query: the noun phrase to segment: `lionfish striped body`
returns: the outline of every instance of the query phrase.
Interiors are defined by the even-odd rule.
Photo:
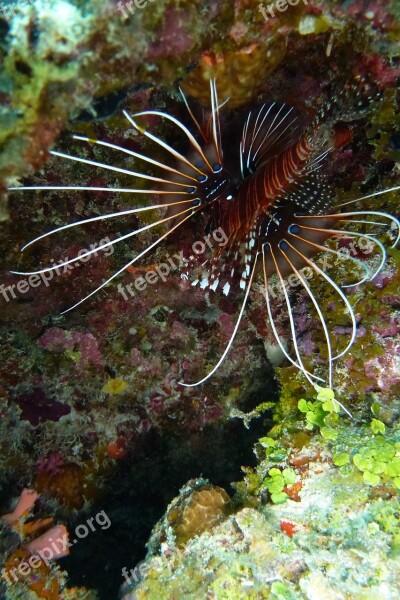
[[[150,175],[56,152],[53,155],[150,181],[157,185],[156,189],[42,186],[13,188],[19,190],[40,190],[44,189],[108,191],[132,194],[152,194],[161,198],[160,203],[90,218],[57,228],[31,241],[24,248],[48,236],[69,228],[126,215],[136,214],[156,208],[166,209],[162,218],[63,263],[67,264],[83,259],[94,252],[164,223],[170,226],[163,234],[93,291],[68,310],[74,308],[92,296],[196,215],[204,215],[208,228],[221,227],[228,242],[202,264],[201,274],[191,283],[204,289],[221,290],[227,296],[234,285],[243,297],[238,317],[231,337],[218,363],[201,381],[194,383],[180,382],[186,386],[199,385],[209,378],[220,366],[232,345],[244,312],[252,284],[259,271],[263,273],[265,298],[269,320],[278,344],[286,358],[301,371],[311,384],[324,380],[307,371],[303,364],[290,297],[284,278],[288,273],[296,276],[315,307],[326,339],[328,355],[328,386],[332,387],[332,364],[349,350],[356,338],[356,321],[352,307],[342,288],[351,286],[339,286],[313,259],[314,255],[323,251],[342,257],[335,249],[321,245],[328,238],[361,236],[373,243],[381,256],[377,270],[372,273],[366,265],[353,256],[343,257],[365,273],[359,283],[373,279],[383,267],[386,256],[385,248],[376,235],[343,228],[343,223],[361,223],[373,227],[394,224],[398,231],[396,244],[400,236],[400,222],[385,212],[355,210],[343,214],[342,207],[400,188],[399,186],[333,207],[334,191],[319,171],[326,156],[333,150],[329,124],[323,109],[301,135],[291,109],[283,105],[265,104],[255,113],[250,112],[245,122],[239,149],[240,177],[224,161],[219,117],[220,109],[215,82],[210,81],[211,113],[203,125],[198,123],[182,93],[187,109],[202,138],[201,144],[187,127],[171,115],[156,111],[146,111],[132,116],[124,113],[131,125],[144,136],[163,148],[174,159],[172,164],[157,161],[152,158],[113,144],[75,135],[79,140],[104,146],[148,163],[157,170],[163,171],[162,175]],[[323,312],[308,281],[302,272],[303,267],[308,267],[334,290],[351,321],[351,332],[346,346],[334,356],[331,336]],[[166,119],[185,134],[192,152],[186,156],[136,123],[138,118],[155,116]],[[294,353],[290,354],[280,336],[272,309],[269,285],[271,276],[277,278],[282,291],[284,307],[289,321]],[[54,266],[33,272],[17,274],[37,274],[53,270]],[[379,217],[384,223],[368,219]]]
[[[212,224],[222,226],[228,238],[228,252],[237,257],[244,254],[243,270],[240,274],[240,287],[244,290],[255,258],[261,251],[264,244],[276,244],[287,231],[288,226],[294,223],[296,210],[307,208],[309,212],[316,214],[331,207],[333,195],[323,178],[315,174],[327,152],[320,152],[325,143],[318,134],[313,141],[313,124],[301,138],[294,138],[296,119],[290,118],[292,110],[283,105],[279,106],[273,104],[268,107],[264,104],[254,119],[250,113],[244,128],[240,152],[242,181],[237,185],[231,200],[221,207],[217,222]],[[221,271],[218,271],[219,255],[215,257],[210,281],[202,279],[203,288],[208,283],[213,290],[220,284]],[[231,268],[230,275],[225,274],[224,293],[228,295],[234,273]],[[270,260],[267,269],[267,275],[275,272],[274,264]],[[329,236],[320,236],[313,234],[318,238],[324,239]],[[287,273],[287,268],[283,265],[283,272]]]

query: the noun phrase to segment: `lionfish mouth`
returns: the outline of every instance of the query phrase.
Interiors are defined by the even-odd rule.
[[[84,259],[94,253],[163,224],[168,225],[165,232],[95,289],[64,312],[72,310],[93,296],[187,222],[201,215],[208,227],[222,228],[228,242],[208,258],[192,284],[228,295],[233,287],[242,294],[241,306],[233,332],[219,361],[205,377],[196,383],[179,382],[186,387],[201,385],[214,374],[227,356],[243,317],[251,288],[257,274],[262,271],[264,282],[263,287],[269,321],[278,345],[288,361],[300,370],[312,385],[322,381],[332,388],[333,363],[348,352],[356,339],[356,321],[353,309],[344,291],[347,286],[339,284],[318,265],[314,258],[319,252],[325,252],[348,262],[362,271],[363,277],[352,286],[374,279],[383,268],[386,258],[385,248],[375,232],[377,227],[394,225],[398,231],[393,247],[399,242],[400,223],[393,215],[373,210],[352,210],[344,213],[342,209],[400,188],[396,186],[334,206],[334,191],[320,172],[326,158],[333,150],[327,130],[326,108],[320,111],[306,130],[299,133],[299,126],[291,108],[274,103],[262,105],[258,111],[250,112],[245,121],[238,151],[240,175],[235,174],[224,159],[220,123],[220,109],[215,80],[210,80],[210,114],[200,123],[195,117],[182,91],[182,98],[197,131],[196,135],[174,116],[160,111],[150,110],[131,115],[123,111],[130,125],[171,157],[171,162],[160,162],[150,157],[111,143],[74,135],[77,140],[105,147],[151,165],[160,175],[151,175],[53,151],[53,156],[152,182],[153,189],[73,186],[44,186],[14,187],[9,190],[108,191],[123,194],[147,194],[159,199],[158,203],[90,218],[58,227],[32,240],[24,246],[22,251],[45,238],[68,229],[100,221],[159,209],[164,211],[164,217],[54,266],[28,272],[14,271],[18,275],[42,274]],[[323,380],[305,368],[299,344],[291,297],[285,281],[286,275],[294,275],[306,293],[318,316],[325,337],[327,350],[327,379]],[[332,336],[322,309],[304,272],[305,266],[332,288],[351,322],[351,332],[344,348],[334,353]],[[374,271],[356,257],[342,254],[331,246],[323,245],[328,238],[363,238],[374,245],[381,258]],[[186,137],[191,149],[187,156],[138,124],[140,117],[158,117],[167,121]],[[293,348],[291,355],[279,333],[270,293],[271,277],[281,289],[284,309],[288,318]],[[357,229],[359,224],[372,228],[369,233],[360,233]]]

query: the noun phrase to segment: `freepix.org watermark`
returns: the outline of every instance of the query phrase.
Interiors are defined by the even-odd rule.
[[[117,5],[118,10],[120,11],[125,21],[129,16],[129,14],[132,15],[135,13],[136,9],[145,9],[148,3],[152,3],[156,0],[130,0],[125,2],[120,0]]]
[[[15,9],[23,7],[29,4],[32,5],[34,4],[35,0],[18,0],[20,1],[7,3],[3,2],[0,3],[0,12],[7,21],[11,20],[16,14]]]
[[[301,2],[306,5],[308,5],[308,0],[276,0],[276,2],[272,3],[265,7],[261,2],[258,6],[259,11],[262,15],[266,22],[271,18],[276,18],[277,14],[275,13],[284,12],[290,7],[296,6]]]
[[[364,255],[368,255],[372,253],[375,245],[371,239],[363,237],[359,237],[359,238],[351,242],[337,251],[338,255],[344,260],[348,260],[349,257],[356,258],[360,250]],[[280,281],[275,281],[277,282],[267,284],[269,293],[274,300],[277,297],[283,297],[284,293]],[[283,280],[286,289],[298,287],[302,282],[296,274],[292,274]],[[324,272],[332,266],[330,262],[331,255],[327,253],[324,254],[316,261],[320,269]],[[306,266],[299,270],[302,276],[308,281],[312,279],[315,273],[311,267]]]
[[[136,277],[135,281],[125,286],[118,284],[118,291],[126,301],[129,297],[134,297],[137,293],[145,290],[148,285],[153,285],[160,281],[165,282],[171,271],[187,266],[189,262],[183,255],[183,251],[180,251],[179,253],[167,258],[165,262],[159,264],[154,270],[150,270],[143,276]],[[194,255],[200,255],[204,253],[207,247],[211,249],[217,244],[220,248],[228,242],[228,238],[222,228],[223,227],[219,227],[209,234],[205,236],[201,240],[194,242],[191,248]]]
[[[77,254],[77,262],[72,264],[62,264],[70,260],[66,257],[59,261],[60,266],[48,271],[38,274],[31,275],[26,279],[20,279],[18,283],[7,286],[0,284],[0,293],[7,303],[13,299],[17,299],[16,290],[20,294],[26,294],[32,288],[36,288],[43,284],[48,287],[55,274],[58,276],[68,273],[81,264],[97,256],[99,252],[103,252],[105,256],[110,256],[114,251],[113,244],[104,249],[100,250],[85,257],[89,250],[85,249],[81,249]],[[89,252],[105,244],[112,242],[108,236],[101,240],[90,245]]]
[[[123,587],[123,590],[134,584],[136,584],[143,579],[145,575],[146,575],[150,568],[149,564],[145,561],[141,561],[133,568],[128,571],[127,567],[123,567],[122,574],[126,582]]]
[[[111,521],[105,511],[103,510],[76,527],[74,533],[76,537],[70,542],[68,539],[68,534],[63,527],[64,533],[55,539],[49,537],[47,546],[42,547],[36,551],[25,561],[21,561],[18,566],[7,570],[3,568],[1,573],[4,581],[10,586],[27,577],[35,570],[40,568],[43,562],[50,567],[50,561],[68,554],[68,549],[74,545],[80,540],[86,538],[90,532],[95,532],[98,525],[103,530],[108,529],[111,525]],[[58,529],[57,525],[54,530]]]

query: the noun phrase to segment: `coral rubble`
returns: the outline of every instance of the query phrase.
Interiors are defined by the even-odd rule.
[[[257,0],[141,0],[130,5],[112,0],[34,0],[0,5],[0,251],[4,267],[0,275],[0,494],[4,516],[0,523],[0,566],[6,574],[25,562],[40,535],[32,524],[43,519],[22,504],[10,512],[10,502],[26,486],[35,486],[51,523],[74,519],[99,506],[108,497],[118,502],[114,512],[143,555],[141,514],[131,521],[129,485],[139,494],[149,480],[167,509],[152,531],[142,578],[124,586],[125,598],[280,599],[397,598],[400,583],[399,490],[400,333],[399,250],[389,249],[387,264],[373,282],[348,288],[347,297],[356,311],[357,337],[351,350],[335,367],[333,391],[311,389],[300,373],[286,362],[269,325],[261,283],[251,291],[249,306],[230,353],[215,376],[199,388],[183,388],[178,382],[199,380],[217,363],[233,330],[240,300],[193,288],[178,265],[153,285],[138,286],[147,273],[206,235],[201,221],[156,248],[148,260],[127,269],[120,279],[72,313],[59,313],[79,300],[155,239],[162,227],[115,246],[52,276],[26,280],[11,273],[57,262],[150,222],[154,213],[92,224],[83,230],[68,229],[20,253],[25,242],[63,224],[148,204],[148,197],[81,190],[9,193],[6,188],[20,185],[128,186],[132,158],[107,147],[72,139],[72,134],[109,142],[163,161],[163,151],[131,128],[121,111],[161,110],[189,122],[177,88],[181,85],[195,114],[208,107],[209,79],[216,76],[222,108],[222,133],[228,154],[248,112],[264,101],[286,102],[298,112],[301,124],[308,124],[315,110],[350,81],[367,80],[378,100],[356,121],[344,102],[342,119],[334,124],[334,138],[340,147],[325,169],[343,202],[398,185],[400,141],[399,70],[399,2],[376,0],[290,2],[272,18],[266,19]],[[243,467],[244,474],[232,492],[195,474],[173,501],[163,488],[170,473],[186,472],[186,449],[201,455],[204,448],[200,435],[210,435],[209,448],[221,448],[216,438],[230,418],[241,417],[246,425],[265,418],[265,431],[256,446],[256,465]],[[10,584],[0,579],[0,594],[7,599],[109,599],[107,550],[97,566],[100,582],[96,591],[69,584],[67,572],[50,563]],[[324,334],[304,291],[293,289],[292,298],[300,345],[307,367],[322,375],[326,350]],[[335,292],[316,277],[312,284],[339,348],[349,331],[348,319],[338,309]],[[367,268],[376,269],[378,253],[344,238],[331,247],[354,255]],[[142,125],[185,148],[185,139],[169,124],[155,118]],[[290,344],[288,319],[278,295],[271,300],[277,329],[285,344]],[[149,465],[143,455],[158,435],[168,437],[170,450]],[[398,193],[371,198],[365,206],[398,214]],[[353,282],[360,273],[339,259],[328,266],[338,282]],[[54,149],[98,163],[115,165],[118,172],[49,157]],[[212,460],[228,481],[231,465],[216,453]],[[381,233],[387,246],[395,237],[393,229]],[[120,551],[128,565],[133,554],[127,545]],[[361,235],[366,229],[360,222],[353,227]],[[352,414],[351,420],[339,409],[341,404]],[[13,4],[15,16],[4,9]]]

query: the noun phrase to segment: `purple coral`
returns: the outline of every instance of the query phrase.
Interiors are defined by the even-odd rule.
[[[90,363],[97,364],[101,364],[103,360],[96,338],[90,333],[83,333],[76,331],[68,331],[55,327],[51,327],[38,339],[38,346],[53,352],[62,353],[67,350],[77,350],[80,354],[80,358],[79,365],[84,366]]]
[[[65,464],[64,458],[62,456],[59,452],[53,452],[48,454],[40,456],[37,462],[37,469],[38,473],[46,473],[50,475],[54,475],[61,472],[62,468]]]
[[[32,391],[21,395],[16,400],[16,402],[22,411],[21,418],[28,421],[35,426],[44,421],[58,421],[61,417],[70,413],[71,407],[58,401],[48,398],[43,390],[39,388],[37,388]]]

